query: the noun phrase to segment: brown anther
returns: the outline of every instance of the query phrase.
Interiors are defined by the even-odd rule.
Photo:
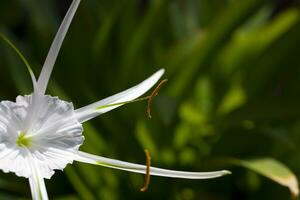
[[[149,97],[148,101],[147,110],[147,114],[149,118],[153,117],[151,115],[151,107],[154,97],[156,97],[157,96],[160,89],[164,83],[168,81],[169,80],[165,79],[161,81],[153,91]]]
[[[142,192],[148,191],[146,190],[148,189],[150,182],[150,172],[151,162],[151,158],[150,153],[148,149],[145,149],[146,161],[146,168],[145,179],[144,186],[139,190]]]

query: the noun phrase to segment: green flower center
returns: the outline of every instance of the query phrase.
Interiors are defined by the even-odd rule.
[[[17,146],[22,147],[27,147],[31,146],[31,141],[29,137],[27,136],[26,138],[26,134],[22,132],[21,132],[17,138],[16,141]]]

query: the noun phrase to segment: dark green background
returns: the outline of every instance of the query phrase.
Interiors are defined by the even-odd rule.
[[[162,88],[159,95],[154,101],[151,120],[145,114],[146,102],[130,104],[101,116],[85,124],[84,134],[86,139],[82,149],[88,152],[123,160],[139,163],[145,163],[144,148],[150,149],[152,157],[152,165],[180,170],[203,171],[226,169],[233,171],[232,175],[210,180],[186,180],[152,177],[149,190],[144,193],[139,192],[145,178],[140,175],[78,163],[68,166],[63,172],[58,172],[46,183],[50,199],[64,200],[83,199],[87,200],[146,199],[192,200],[196,199],[215,200],[240,199],[290,199],[291,195],[287,189],[270,180],[244,168],[232,165],[229,161],[233,158],[244,159],[271,157],[286,165],[298,176],[300,175],[300,83],[300,18],[299,1],[277,0],[93,0],[82,0],[63,45],[55,66],[47,93],[72,102],[78,108],[125,89],[141,81],[161,67],[166,69],[165,77],[169,80]],[[34,72],[38,75],[54,36],[71,0],[0,0],[0,31],[7,35],[24,54],[32,65]],[[0,100],[14,100],[18,94],[28,94],[32,91],[30,78],[25,67],[16,55],[5,43],[0,42]],[[30,199],[29,185],[26,179],[17,177],[13,174],[0,174],[0,199]]]

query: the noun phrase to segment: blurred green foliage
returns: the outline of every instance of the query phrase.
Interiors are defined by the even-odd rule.
[[[171,0],[83,0],[65,40],[52,75],[48,92],[61,98],[73,102],[76,107],[80,107],[120,91],[142,80],[161,67],[166,69],[165,77],[169,79],[154,102],[151,121],[145,114],[146,102],[128,105],[99,117],[84,125],[86,139],[82,148],[88,152],[123,160],[141,163],[145,163],[144,148],[150,149],[153,165],[180,170],[207,171],[226,168],[232,171],[233,175],[211,180],[195,181],[152,177],[149,190],[145,193],[140,193],[144,176],[77,163],[54,175],[51,180],[46,181],[50,198],[59,200],[92,199],[114,200],[119,199],[167,199],[183,200],[206,199],[212,200],[243,199],[290,199],[291,195],[287,189],[253,172],[235,165],[231,158],[244,160],[262,158],[274,158],[276,163],[258,166],[250,161],[240,161],[251,169],[267,174],[276,166],[287,167],[300,178],[300,88],[298,83],[300,75],[300,18],[299,1],[295,0]],[[35,73],[39,73],[48,49],[71,0],[0,0],[0,31],[7,35],[24,54],[32,65]],[[0,100],[13,100],[19,94],[28,94],[32,91],[30,78],[25,67],[14,52],[5,43],[0,42]],[[12,174],[0,174],[0,199],[30,199],[30,193],[27,181]]]

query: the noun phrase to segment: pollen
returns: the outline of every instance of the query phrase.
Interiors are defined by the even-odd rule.
[[[29,137],[26,137],[26,134],[22,132],[21,132],[17,138],[16,141],[16,145],[20,147],[27,147],[31,146],[31,141]]]

